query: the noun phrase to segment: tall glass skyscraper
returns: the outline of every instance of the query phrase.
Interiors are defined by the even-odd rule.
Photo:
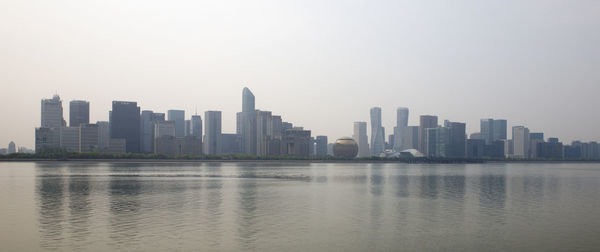
[[[133,153],[137,153],[141,151],[140,144],[140,107],[138,107],[136,102],[118,101],[112,101],[112,110],[110,114],[110,139],[125,139],[126,143],[126,152]]]
[[[370,109],[371,129],[371,155],[379,155],[385,151],[385,140],[384,131],[381,120],[382,120],[381,111],[381,107],[374,107]]]
[[[78,127],[82,124],[89,124],[89,103],[88,101],[78,100],[74,100],[69,103],[69,126],[72,127]]]
[[[176,137],[184,137],[185,135],[185,111],[183,110],[168,110],[167,115],[167,120],[170,121],[174,121],[175,123],[175,131]]]
[[[204,142],[204,153],[210,155],[217,155],[221,153],[222,142],[221,141],[221,133],[222,135],[221,127],[222,119],[221,115],[221,111],[205,111],[205,134],[203,142]]]
[[[438,126],[438,120],[437,116],[425,115],[421,115],[420,117],[419,134],[419,149],[423,154],[428,155],[427,150],[427,144],[426,139],[427,129],[433,128],[437,128]]]
[[[63,114],[62,101],[58,95],[54,95],[52,99],[42,99],[41,104],[41,127],[46,128],[58,128],[66,126],[63,118]]]
[[[241,143],[242,153],[252,155],[258,155],[257,144],[257,113],[255,107],[255,97],[251,91],[245,86],[242,93],[242,112],[237,113],[237,127],[236,131],[241,137]]]
[[[409,112],[408,108],[400,107],[401,108],[397,108],[397,123],[395,128],[394,129],[394,139],[393,144],[394,142],[393,149],[398,152],[402,151],[404,146],[404,130],[405,132],[407,125],[408,127],[408,120]]]

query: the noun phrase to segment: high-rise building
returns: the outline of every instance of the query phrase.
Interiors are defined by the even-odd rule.
[[[109,122],[105,121],[99,121],[96,123],[98,127],[98,150],[103,152],[108,150],[109,145],[110,133],[110,129]]]
[[[222,133],[221,128],[222,130],[221,124],[222,122],[221,111],[206,111],[204,116],[205,120],[205,135],[203,140],[204,148],[204,153],[208,155],[217,155],[221,153],[222,143],[221,135]]]
[[[436,127],[434,128],[427,128],[425,135],[425,143],[427,156],[434,157],[446,157],[446,144],[448,136],[448,129],[443,127]]]
[[[518,158],[529,158],[529,152],[530,142],[529,129],[523,126],[514,126],[512,129],[513,157]]]
[[[60,128],[60,147],[65,149],[66,151],[71,152],[79,152],[80,148],[79,143],[80,143],[79,136],[79,127],[64,127]]]
[[[464,158],[466,155],[465,150],[466,152],[466,125],[465,123],[445,121],[444,125],[447,129],[447,140],[445,148],[445,157]]]
[[[531,132],[533,133],[530,133],[529,154],[530,158],[537,158],[538,153],[537,148],[539,143],[543,143],[544,141],[544,134],[539,132],[535,133]]]
[[[136,153],[140,152],[140,136],[141,138],[140,129],[140,107],[138,107],[136,102],[116,101],[112,101],[112,110],[110,113],[110,131],[111,139],[125,139],[126,152],[131,153]]]
[[[419,149],[419,131],[420,127],[418,126],[410,126],[406,127],[402,133],[403,133],[403,145],[402,150],[414,149],[417,150]]]
[[[82,124],[89,124],[89,103],[88,101],[78,100],[74,100],[69,103],[69,126],[72,127],[78,127]]]
[[[221,134],[222,143],[221,152],[223,154],[240,154],[241,152],[241,137],[237,134]]]
[[[12,141],[11,142],[10,141],[8,145],[7,154],[17,153],[16,152],[16,144]]]
[[[194,136],[199,139],[202,139],[202,119],[200,115],[193,115],[191,118],[191,135]]]
[[[237,128],[236,133],[240,135],[242,140],[242,153],[252,155],[258,155],[259,150],[257,148],[258,145],[257,140],[257,113],[255,107],[255,97],[251,91],[245,86],[242,93],[242,112],[237,113]]]
[[[281,144],[281,154],[299,157],[308,157],[310,153],[310,147],[309,147],[311,135],[311,130],[305,130],[299,126],[294,128],[285,130]]]
[[[185,120],[185,128],[184,132],[185,136],[191,136],[191,130],[192,132],[191,125],[191,120]]]
[[[498,120],[494,119],[481,119],[480,124],[480,130],[481,136],[487,145],[491,144],[495,141],[502,140],[507,140],[506,134],[507,128],[507,121],[502,119]]]
[[[396,126],[394,130],[393,149],[398,152],[404,150],[404,132],[406,128],[407,126],[408,128],[408,120],[409,112],[408,108],[407,108],[399,107],[401,108],[397,108],[397,119]]]
[[[369,147],[367,132],[367,123],[365,122],[354,122],[353,126],[353,139],[357,142],[359,149],[358,153],[358,157],[366,157],[370,156],[370,152]]]
[[[177,137],[181,137],[185,136],[185,111],[183,110],[168,110],[167,115],[167,120],[169,121],[173,121],[175,124],[175,133]]]
[[[153,144],[154,140],[153,133],[153,129],[154,127],[152,119],[153,111],[149,110],[142,110],[140,119],[141,123],[141,136],[140,140],[141,150],[142,153],[153,153]]]
[[[420,117],[419,134],[419,151],[420,151],[427,156],[428,155],[427,150],[426,137],[427,129],[432,128],[437,128],[438,126],[438,120],[437,116],[425,115],[421,115]]]
[[[316,136],[316,156],[327,156],[327,147],[328,141],[327,136]]]
[[[381,107],[374,107],[370,109],[371,129],[371,155],[376,156],[382,153],[384,153],[385,149],[385,134],[382,125]]]
[[[176,123],[173,121],[163,121],[159,122],[156,122],[155,125],[155,131],[154,129],[155,135],[155,139],[164,136],[175,136],[176,134]]]
[[[63,118],[63,114],[62,101],[58,95],[54,95],[52,99],[42,99],[41,104],[41,128],[59,128],[65,126],[65,122]]]
[[[60,147],[60,128],[47,128],[41,127],[35,129],[35,152],[39,153],[46,150],[54,150]]]
[[[99,136],[99,128],[97,124],[80,124],[79,129],[79,152],[89,152],[98,151]]]

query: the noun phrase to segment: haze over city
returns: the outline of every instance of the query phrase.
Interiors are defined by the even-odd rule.
[[[58,93],[63,101],[86,100],[90,102],[90,121],[107,121],[112,100],[137,101],[141,108],[161,112],[171,109],[184,109],[187,116],[210,110],[222,110],[223,132],[235,132],[236,112],[241,111],[241,89],[247,85],[256,96],[256,109],[269,110],[312,131],[314,135],[327,135],[331,140],[352,134],[353,121],[369,121],[369,108],[377,106],[382,108],[383,125],[390,134],[396,122],[396,107],[410,107],[409,125],[418,125],[418,115],[435,114],[442,120],[466,122],[467,134],[479,131],[479,119],[489,117],[506,119],[509,126],[523,125],[567,143],[573,140],[600,141],[598,115],[600,85],[600,26],[600,3],[593,1],[505,1],[498,3],[489,1],[379,2],[355,1],[211,1],[207,2],[117,1],[91,2],[58,1],[46,2],[4,1],[0,5],[0,80],[2,84],[0,111],[6,118],[0,138],[2,145],[14,140],[19,146],[34,148],[34,128],[40,124],[40,100]],[[64,116],[68,115],[69,107],[64,105]]]

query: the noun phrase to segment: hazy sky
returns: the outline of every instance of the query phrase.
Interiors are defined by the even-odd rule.
[[[352,134],[352,121],[368,121],[370,107],[381,106],[386,134],[390,134],[395,123],[395,109],[401,105],[410,109],[409,125],[417,125],[420,114],[439,115],[440,122],[445,119],[467,123],[467,133],[479,132],[479,119],[488,117],[508,119],[508,125],[525,125],[533,132],[543,131],[546,137],[556,136],[567,142],[575,139],[600,141],[600,1],[595,0],[437,1],[351,1],[347,0],[255,1],[154,1],[144,0],[62,1],[0,0],[0,113],[4,119],[0,130],[0,147],[5,147],[13,139],[19,146],[34,147],[34,128],[40,125],[40,100],[57,92],[63,100],[64,116],[68,123],[68,101],[76,99],[90,100],[91,121],[107,120],[112,100],[137,101],[142,109],[164,112],[169,109],[185,109],[187,118],[196,111],[223,110],[223,132],[235,132],[235,113],[241,110],[241,92],[245,85],[255,93],[257,108],[282,115],[283,119],[311,130],[313,135],[328,135],[330,140]]]

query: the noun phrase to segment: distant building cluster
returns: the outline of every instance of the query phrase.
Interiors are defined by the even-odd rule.
[[[247,87],[242,90],[242,110],[236,114],[236,133],[222,133],[222,111],[204,111],[204,118],[197,114],[187,118],[184,110],[168,110],[166,114],[140,109],[136,102],[124,101],[113,101],[108,120],[90,123],[90,105],[88,101],[76,100],[69,102],[69,124],[64,120],[62,102],[58,95],[41,101],[41,124],[35,131],[35,152],[62,150],[72,152],[143,153],[173,155],[202,155],[243,154],[257,156],[275,156],[284,155],[304,157],[333,155],[347,157],[353,156],[364,157],[435,157],[458,158],[505,158],[580,159],[600,159],[599,143],[574,141],[567,146],[554,137],[544,138],[543,132],[531,132],[526,126],[513,126],[510,140],[507,135],[507,121],[503,119],[480,119],[480,131],[467,136],[465,123],[445,120],[441,124],[436,115],[420,115],[418,125],[408,125],[409,109],[402,107],[396,109],[396,124],[390,135],[386,135],[382,122],[382,108],[376,107],[370,108],[370,140],[367,134],[367,122],[355,122],[352,137],[345,137],[329,142],[327,136],[311,137],[311,131],[282,120],[281,116],[275,115],[270,111],[255,109],[255,95]],[[17,149],[15,142],[10,142],[7,148],[0,148],[0,154],[29,153],[34,151],[23,147]]]
[[[70,101],[69,126],[63,118],[62,100],[57,94],[51,99],[42,99],[41,104],[41,126],[35,129],[35,152],[62,150],[73,152],[144,153],[175,155],[198,155],[243,154],[262,156],[290,155],[295,156],[324,156],[328,154],[326,136],[311,137],[311,131],[300,127],[296,127],[291,123],[282,121],[281,116],[273,115],[271,111],[255,110],[255,97],[248,88],[244,88],[242,94],[242,111],[237,114],[237,125],[235,133],[222,133],[222,111],[205,111],[203,120],[200,115],[193,115],[187,120],[184,110],[168,110],[165,118],[165,113],[159,113],[149,110],[141,110],[136,102],[124,101],[112,101],[112,108],[109,112],[109,121],[89,122],[89,102],[80,100]]]

